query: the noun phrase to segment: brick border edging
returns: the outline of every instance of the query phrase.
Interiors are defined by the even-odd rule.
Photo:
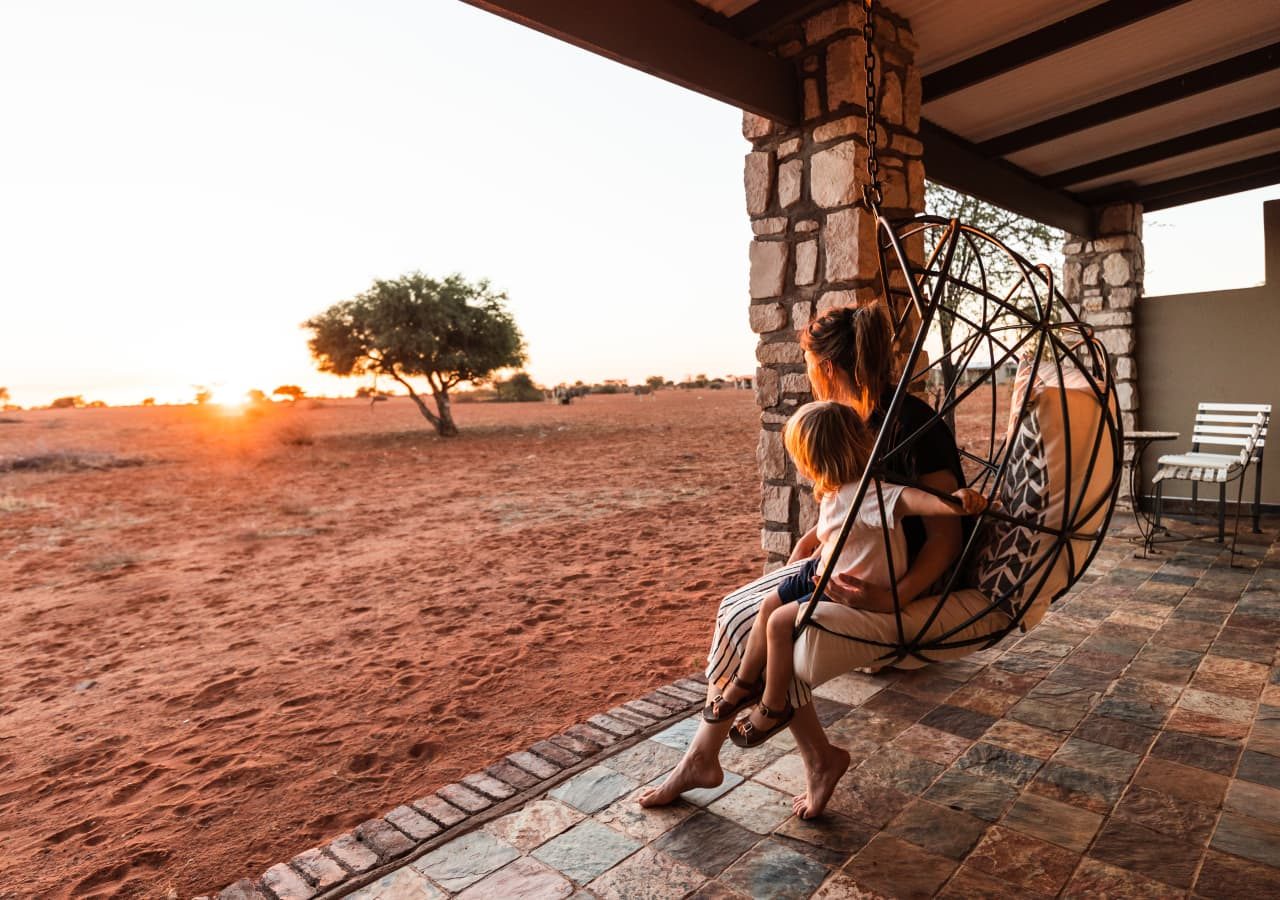
[[[706,682],[701,672],[659,687],[641,697],[591,717],[521,751],[511,753],[486,768],[436,790],[433,794],[401,805],[289,860],[272,866],[256,879],[243,878],[218,892],[216,900],[334,900],[377,880],[449,841],[506,814],[598,762],[673,725],[705,702]],[[210,900],[207,894],[195,900]]]

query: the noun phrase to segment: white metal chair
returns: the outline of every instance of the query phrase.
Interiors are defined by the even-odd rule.
[[[1255,465],[1254,499],[1252,506],[1253,532],[1260,532],[1262,460],[1271,407],[1267,404],[1199,403],[1190,453],[1161,455],[1153,481],[1156,487],[1155,524],[1159,526],[1162,510],[1164,480],[1186,480],[1192,482],[1192,509],[1194,513],[1200,483],[1215,483],[1219,484],[1218,541],[1223,542],[1225,535],[1226,493],[1228,482],[1240,479],[1237,501],[1237,530],[1248,466]],[[1210,453],[1200,451],[1203,445],[1239,447],[1237,453]]]

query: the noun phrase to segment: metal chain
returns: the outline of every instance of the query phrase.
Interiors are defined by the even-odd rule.
[[[866,122],[867,168],[870,182],[866,192],[869,206],[872,200],[877,204],[883,203],[879,178],[879,165],[877,155],[877,137],[878,101],[875,79],[875,53],[874,0],[864,0],[865,17],[863,27],[864,47],[864,65],[866,76],[866,103],[865,108]]]

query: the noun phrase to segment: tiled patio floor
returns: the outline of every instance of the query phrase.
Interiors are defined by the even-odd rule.
[[[1152,897],[1280,897],[1280,556],[1276,520],[1267,520],[1264,536],[1243,535],[1235,570],[1220,545],[1204,540],[1168,547],[1161,556],[1141,560],[1120,536],[1109,540],[1087,577],[1037,628],[971,658],[906,674],[844,676],[820,688],[818,710],[834,741],[853,753],[854,762],[820,821],[803,822],[790,815],[790,796],[802,789],[801,763],[788,733],[751,752],[725,747],[725,783],[664,811],[641,811],[632,799],[639,788],[664,775],[679,757],[695,726],[693,717],[609,757],[505,816],[444,844],[352,895],[359,898],[597,898]]]

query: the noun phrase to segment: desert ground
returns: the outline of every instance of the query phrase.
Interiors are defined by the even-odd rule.
[[[0,896],[82,897],[191,895],[224,886],[615,704],[699,668],[719,595],[761,571],[755,450],[758,416],[750,391],[709,391],[587,397],[572,404],[458,404],[461,438],[438,440],[408,400],[303,402],[232,414],[210,406],[7,412],[0,427],[0,773],[0,831],[5,837]]]

